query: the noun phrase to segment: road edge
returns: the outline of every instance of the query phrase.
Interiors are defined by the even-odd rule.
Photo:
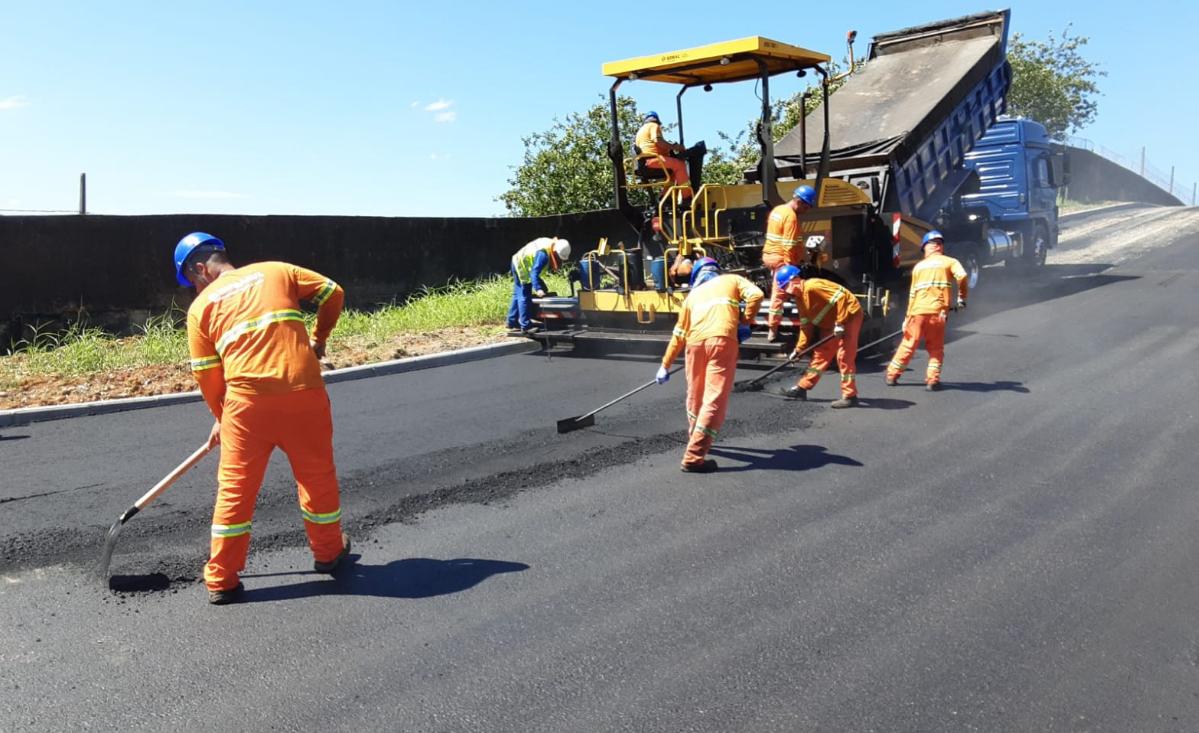
[[[327,371],[321,375],[327,385],[369,378],[453,365],[514,354],[535,352],[541,348],[536,341],[520,339],[502,343],[479,346]],[[31,423],[107,414],[196,402],[202,399],[198,391],[58,405],[0,410],[0,428],[26,425]]]

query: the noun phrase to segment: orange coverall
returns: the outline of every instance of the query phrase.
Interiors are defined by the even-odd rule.
[[[740,324],[751,324],[756,316],[764,296],[763,292],[747,279],[738,275],[724,274],[713,278],[692,290],[684,302],[661,365],[668,369],[684,346],[688,388],[686,400],[689,442],[682,461],[684,466],[702,464],[725,419],[729,394],[734,382],[738,352],[737,329]],[[744,316],[740,310],[740,301],[746,302]]]
[[[333,561],[343,549],[338,486],[333,458],[331,412],[318,361],[309,340],[298,301],[308,300],[320,305],[312,340],[324,344],[340,315],[345,293],[335,282],[313,271],[280,262],[264,262],[225,272],[198,294],[188,310],[187,325],[191,367],[206,402],[220,424],[221,449],[217,493],[211,529],[211,554],[203,574],[209,590],[229,590],[236,586],[248,552],[252,517],[258,492],[273,448],[280,447],[287,455],[298,486],[299,501],[312,554],[319,563]]]
[[[658,122],[648,121],[641,127],[636,135],[636,145],[642,154],[654,154],[662,158],[645,158],[646,166],[653,168],[661,168],[662,164],[666,166],[668,177],[673,185],[682,186],[690,186],[690,180],[685,161],[672,156],[672,145],[663,138],[661,126]]]
[[[911,359],[922,338],[929,356],[925,384],[939,384],[944,356],[944,338],[948,312],[951,306],[952,287],[956,286],[960,298],[964,301],[968,294],[967,274],[959,261],[940,252],[938,248],[931,248],[931,252],[913,268],[911,285],[902,341],[887,369],[886,376],[890,379],[897,379]]]
[[[815,349],[810,358],[809,365],[796,385],[809,391],[815,386],[835,355],[841,377],[841,394],[843,398],[857,397],[856,360],[859,337],[864,315],[856,297],[840,284],[821,278],[794,279],[788,285],[787,294],[795,298],[801,313],[800,332],[794,352],[802,352],[809,343],[830,332],[837,323],[844,327],[844,335],[839,339],[830,339]]]
[[[779,289],[774,277],[778,269],[785,265],[799,265],[801,260],[800,239],[800,229],[796,212],[787,204],[775,206],[769,216],[767,224],[766,241],[763,249],[762,262],[771,272],[771,296],[767,314],[767,325],[772,332],[777,330],[782,319],[785,294]]]

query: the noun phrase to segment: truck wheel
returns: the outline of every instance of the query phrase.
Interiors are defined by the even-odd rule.
[[[970,291],[973,292],[977,286],[981,275],[981,262],[977,250],[971,249],[965,252],[959,260],[966,271],[967,275],[967,280]]]
[[[1044,266],[1046,262],[1049,239],[1044,223],[1038,221],[1033,226],[1029,243],[1023,254],[1026,261],[1031,267],[1039,267]]]

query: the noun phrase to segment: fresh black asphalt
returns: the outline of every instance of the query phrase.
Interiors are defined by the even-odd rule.
[[[730,423],[714,452],[723,471],[703,478],[680,473],[683,380],[678,378],[598,415],[595,428],[558,436],[555,420],[587,411],[653,376],[653,361],[517,356],[333,386],[337,457],[358,561],[335,580],[312,573],[284,460],[276,460],[259,501],[244,604],[209,608],[197,579],[206,544],[215,460],[210,458],[134,520],[122,536],[113,572],[144,581],[142,592],[112,593],[87,571],[113,518],[202,441],[211,422],[199,404],[4,428],[0,442],[0,730],[132,729],[630,730],[1199,730],[1198,452],[1199,236],[1182,227],[1171,243],[1118,265],[1049,266],[1031,278],[989,267],[968,312],[954,315],[942,393],[926,393],[911,372],[897,388],[884,387],[877,360],[861,364],[861,409],[828,411],[837,379],[826,377],[807,404],[788,403],[768,393],[734,395]]]

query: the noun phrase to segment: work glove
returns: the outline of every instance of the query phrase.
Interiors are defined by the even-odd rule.
[[[843,337],[845,333],[845,329],[843,325],[838,323],[839,324],[835,324],[833,331],[834,336],[839,337]]]
[[[966,299],[959,297],[957,301],[957,305],[956,306],[958,310],[963,310],[967,308]]]
[[[737,339],[739,344],[750,338],[752,331],[751,326],[742,324],[737,328]]]
[[[546,296],[546,292],[541,290],[536,290],[535,292],[534,290],[534,295],[539,298],[543,298]]]
[[[669,381],[670,376],[669,372],[666,367],[663,366],[658,369],[655,377],[655,381],[659,384],[664,384]]]
[[[324,359],[326,352],[326,347],[325,343],[314,340],[310,340],[310,344],[312,349],[318,359]]]

